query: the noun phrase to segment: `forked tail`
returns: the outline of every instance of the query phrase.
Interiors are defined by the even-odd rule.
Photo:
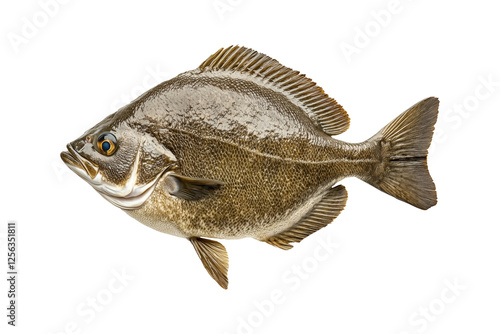
[[[427,168],[427,151],[433,136],[434,125],[437,119],[439,101],[435,97],[430,97],[412,106],[385,127],[368,141],[374,141],[381,150],[381,163],[376,169],[374,175],[364,180],[377,188],[399,199],[424,210],[434,206],[437,202],[436,188]]]

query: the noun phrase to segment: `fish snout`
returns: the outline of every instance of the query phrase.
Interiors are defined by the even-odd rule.
[[[68,151],[64,151],[60,153],[61,158],[66,165],[71,169],[76,168],[85,171],[88,176],[92,179],[96,177],[99,171],[99,167],[95,164],[89,160],[84,157],[76,151],[70,143],[65,147],[67,147]]]

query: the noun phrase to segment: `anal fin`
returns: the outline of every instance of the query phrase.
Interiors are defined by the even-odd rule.
[[[228,256],[225,247],[220,243],[213,240],[196,237],[189,238],[189,239],[208,273],[222,288],[227,289],[228,285],[228,280],[227,276],[228,268]]]
[[[287,250],[292,248],[291,242],[299,242],[308,236],[331,223],[341,212],[344,208],[348,197],[347,192],[344,186],[338,185],[328,191],[320,201],[303,217],[295,224],[288,229],[263,241],[282,249]]]

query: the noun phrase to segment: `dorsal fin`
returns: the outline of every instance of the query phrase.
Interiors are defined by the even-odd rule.
[[[329,97],[325,92],[310,79],[303,74],[281,65],[278,61],[266,55],[244,47],[234,46],[226,48],[222,48],[212,55],[199,66],[200,71],[225,71],[232,72],[236,71],[254,77],[262,79],[265,84],[284,94],[294,103],[304,110],[314,122],[316,122],[324,132],[330,135],[336,135],[342,133],[348,129],[349,125],[349,117],[342,107],[334,99]]]
[[[341,212],[344,208],[347,200],[347,192],[344,186],[340,185],[329,190],[319,202],[297,223],[288,229],[263,241],[282,249],[287,250],[292,248],[291,242],[299,242],[308,236],[331,223]]]

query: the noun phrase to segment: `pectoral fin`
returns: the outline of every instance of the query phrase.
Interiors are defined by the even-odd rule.
[[[227,270],[228,272],[228,256],[225,247],[220,243],[216,241],[197,237],[189,238],[195,249],[205,268],[209,274],[222,288],[227,289],[228,285]]]
[[[215,180],[206,179],[198,178],[191,178],[176,174],[170,174],[166,179],[165,183],[165,187],[168,192],[172,195],[186,200],[198,200],[203,198],[212,194],[222,186],[222,182]]]
[[[291,242],[299,242],[308,236],[331,223],[341,212],[345,206],[347,199],[347,192],[344,186],[340,185],[329,190],[317,204],[303,217],[294,225],[288,229],[277,234],[263,241],[264,241],[274,246],[287,250],[292,248]]]

